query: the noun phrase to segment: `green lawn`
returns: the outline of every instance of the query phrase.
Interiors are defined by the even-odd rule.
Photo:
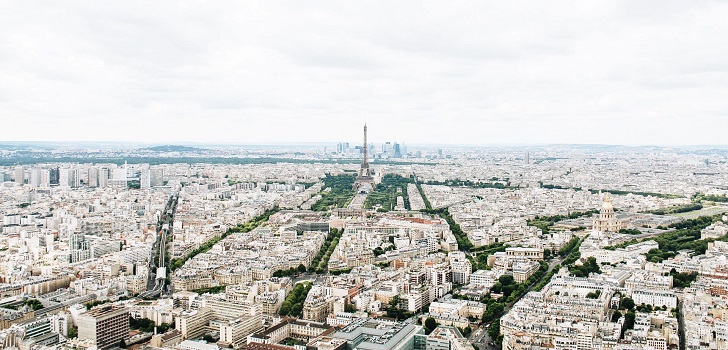
[[[714,206],[705,208],[699,210],[681,213],[670,214],[668,215],[686,219],[694,219],[703,216],[710,216],[723,213],[728,212],[728,207]]]

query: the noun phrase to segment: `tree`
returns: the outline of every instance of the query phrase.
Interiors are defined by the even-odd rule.
[[[288,295],[282,305],[279,311],[279,315],[283,316],[290,315],[297,317],[299,316],[303,308],[303,304],[311,288],[312,284],[310,283],[298,283]]]
[[[407,311],[402,309],[400,305],[401,299],[399,295],[395,295],[390,301],[388,306],[386,309],[388,317],[394,318],[398,320],[403,320],[408,318],[412,315],[407,312]]]
[[[494,303],[487,305],[486,310],[483,315],[483,322],[485,323],[490,322],[494,320],[504,311],[505,307],[503,303],[498,302],[494,302]]]
[[[355,305],[351,303],[349,303],[345,305],[345,312],[353,313],[357,310]]]
[[[623,326],[623,330],[633,329],[634,327],[634,323],[636,316],[636,314],[632,311],[628,311],[625,315],[625,322]]]
[[[500,324],[499,319],[497,319],[492,322],[488,328],[488,334],[492,339],[496,339],[500,334]]]
[[[301,264],[299,264],[298,269],[297,267],[299,273],[305,273],[307,269],[306,269],[305,265]]]
[[[43,308],[43,304],[38,300],[36,299],[29,299],[24,302],[25,305],[30,307],[31,308],[35,311],[36,311]]]
[[[635,306],[634,300],[628,297],[625,297],[620,300],[620,307],[618,308],[622,309],[633,310]]]
[[[425,321],[424,325],[425,329],[425,334],[429,334],[439,325],[434,318],[430,317],[428,317]]]
[[[78,337],[78,328],[75,326],[69,327],[67,335],[70,339]]]
[[[470,326],[468,326],[464,328],[461,333],[466,337],[470,335],[472,332],[472,330]]]
[[[498,281],[502,284],[505,285],[509,285],[514,284],[514,277],[511,275],[503,275],[501,276],[500,276]]]
[[[171,324],[166,323],[162,323],[156,328],[158,328],[158,332],[162,334],[167,332],[168,329],[169,331],[170,325]]]
[[[593,299],[598,299],[601,294],[601,290],[597,290],[592,292],[587,293],[586,298]]]

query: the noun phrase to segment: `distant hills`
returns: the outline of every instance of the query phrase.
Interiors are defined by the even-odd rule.
[[[157,152],[195,152],[206,151],[206,149],[185,146],[179,145],[160,145],[162,146],[157,146],[145,148],[141,150],[147,150]]]

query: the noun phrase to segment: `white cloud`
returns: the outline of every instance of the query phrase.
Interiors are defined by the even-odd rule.
[[[630,144],[723,144],[728,123],[728,50],[723,41],[728,29],[728,4],[717,2],[536,2],[317,2],[59,2],[42,3],[34,2],[6,2],[0,5],[0,140],[122,140],[164,142],[279,142],[358,140],[362,122],[368,121],[373,141],[395,140],[410,143],[607,143]]]

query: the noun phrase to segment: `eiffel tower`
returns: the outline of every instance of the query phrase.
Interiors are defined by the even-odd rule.
[[[367,193],[371,191],[374,187],[374,181],[373,174],[369,166],[368,157],[367,129],[366,123],[364,126],[364,137],[363,152],[363,156],[360,169],[356,180],[354,184],[354,188],[357,192],[362,193]]]

